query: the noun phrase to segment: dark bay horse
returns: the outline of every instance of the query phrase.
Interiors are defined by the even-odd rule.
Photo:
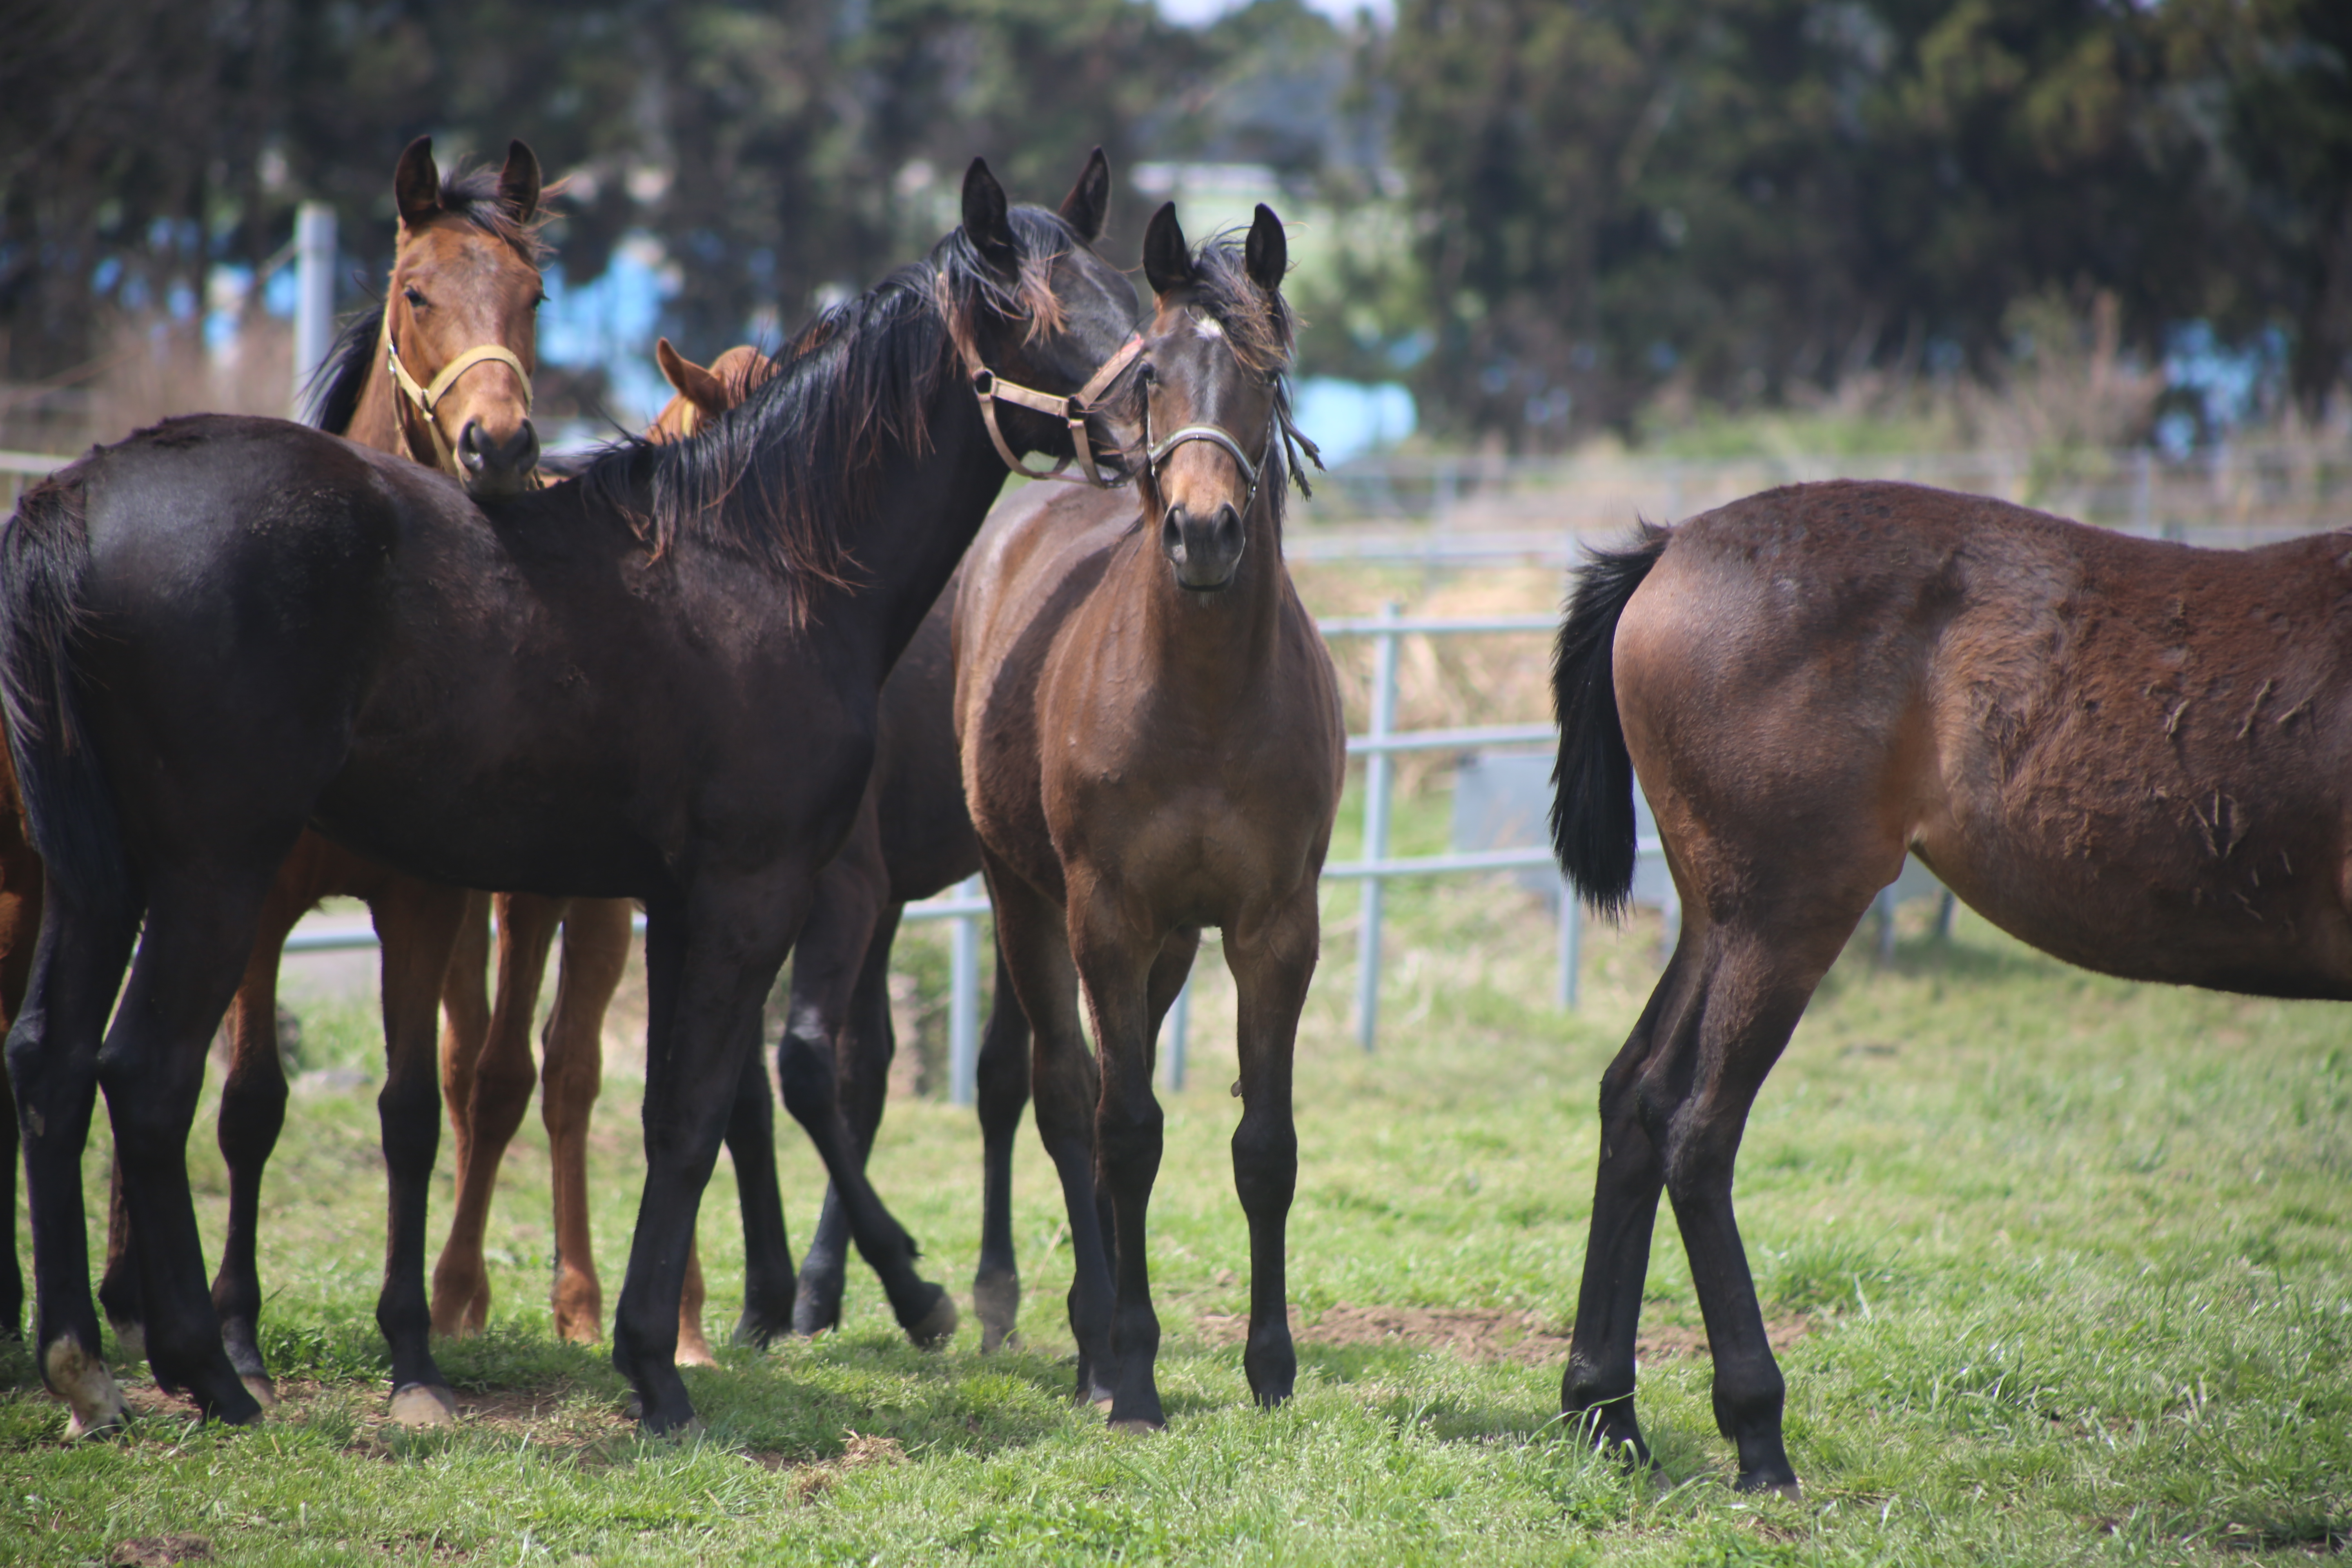
[[[89,456],[28,494],[0,541],[0,676],[18,776],[48,881],[31,993],[7,1045],[34,1208],[39,1365],[84,1429],[121,1418],[122,1405],[100,1358],[83,1250],[79,1161],[97,1087],[106,1090],[138,1246],[151,1363],[210,1415],[242,1422],[259,1413],[224,1352],[204,1277],[183,1154],[207,1039],[235,990],[271,879],[305,824],[409,874],[444,884],[645,900],[650,1004],[645,1187],[613,1347],[655,1433],[694,1418],[673,1360],[688,1237],[758,1030],[760,1005],[798,929],[814,877],[845,833],[870,772],[876,693],[1003,484],[1005,450],[1053,450],[1094,434],[1082,407],[1045,418],[1130,351],[1134,293],[1096,253],[1109,178],[1097,153],[1058,214],[1011,208],[982,163],[967,172],[961,225],[929,258],[813,324],[774,381],[688,442],[619,447],[576,481],[486,503],[417,466],[285,422],[215,416],[174,420]],[[439,1125],[433,1085],[385,1102],[388,1159],[403,1195],[421,1207]],[[421,1255],[394,1303],[419,1346],[425,1320]]]
[[[529,417],[541,277],[541,173],[530,148],[514,141],[501,169],[439,171],[426,137],[404,150],[392,181],[399,229],[383,306],[352,319],[322,371],[312,414],[321,427],[446,473],[480,497],[516,495],[528,484],[538,445]],[[257,1318],[263,1298],[255,1255],[261,1179],[282,1127],[288,1091],[277,1040],[277,984],[282,945],[294,925],[326,896],[354,896],[368,902],[381,944],[388,1102],[427,1092],[455,913],[465,905],[463,893],[405,875],[308,831],[283,864],[266,900],[226,1028],[230,1052],[216,1135],[229,1176],[228,1226],[213,1294],[227,1354],[251,1393],[266,1405],[277,1398],[257,1344]],[[119,1189],[110,1211],[109,1264],[98,1297],[127,1352],[143,1355],[144,1318],[131,1226]],[[448,1421],[455,1403],[418,1346],[395,1346],[394,1419],[406,1425]],[[467,1054],[478,1051],[490,1016],[478,957],[469,985],[460,967],[449,987],[452,1032]],[[424,1208],[394,1208],[387,1245],[386,1302],[423,1247]]]
[[[491,1296],[483,1244],[500,1164],[538,1082],[552,1172],[556,1265],[550,1295],[559,1338],[592,1343],[602,1337],[602,1291],[590,1233],[586,1182],[587,1135],[601,1085],[604,1021],[633,944],[631,900],[475,894],[469,900],[446,992],[450,1022],[443,1036],[442,1083],[453,1132],[456,1194],[448,1233],[431,1278],[432,1331],[458,1336],[478,1333],[486,1325]],[[677,392],[646,432],[650,441],[677,440],[736,405],[774,374],[774,363],[748,345],[730,350],[708,369],[683,359],[664,338],[656,343],[656,362]],[[677,1363],[705,1365],[716,1363],[700,1325],[706,1291],[697,1248],[690,1245],[681,1303]],[[754,1179],[743,1184],[748,1247],[785,1248],[780,1194],[763,1204]],[[557,993],[543,1035],[540,1067],[533,1068],[530,1038],[539,993],[559,926],[563,939]],[[484,1006],[485,919],[491,904],[497,911],[499,983],[494,1005]],[[752,1338],[762,1321],[780,1328],[789,1304],[765,1308],[755,1291],[738,1332]],[[773,1150],[761,1152],[768,1191],[775,1190]],[[763,1083],[756,1097],[763,1107],[770,1097]]]
[[[1600,1442],[1647,1460],[1633,1406],[1635,1328],[1659,1194],[1672,1200],[1708,1331],[1717,1426],[1737,1446],[1741,1489],[1796,1489],[1780,1432],[1784,1385],[1769,1345],[1731,1206],[1733,1165],[1750,1105],[1811,995],[1874,897],[1916,852],[1959,898],[2003,930],[2063,959],[2111,974],[2273,996],[2351,998],[2352,538],[2339,531],[2239,552],[2120,536],[1987,499],[1892,483],[1831,482],[1766,491],[1639,540],[1583,567],[1559,639],[1554,685],[1561,731],[1554,836],[1564,869],[1599,909],[1622,908],[1634,866],[1633,778],[1650,801],[1684,912],[1670,963],[1601,1086],[1602,1158],[1562,1404]]]
[[[1289,433],[1285,383],[1293,330],[1279,288],[1286,264],[1282,225],[1261,205],[1245,241],[1188,250],[1171,205],[1151,220],[1143,256],[1157,303],[1132,391],[1143,420],[1136,498],[1023,490],[992,517],[962,572],[954,613],[955,710],[963,779],[994,902],[1002,963],[1033,1032],[1037,1126],[1061,1176],[1075,1251],[1070,1315],[1080,1349],[1079,1397],[1109,1400],[1113,1425],[1154,1429],[1164,1423],[1154,1375],[1159,1326],[1150,1300],[1145,1217],[1160,1153],[1162,1116],[1151,1087],[1155,1032],[1192,963],[1202,926],[1220,926],[1238,991],[1241,1121],[1232,1142],[1235,1181],[1251,1234],[1251,1321],[1244,1363],[1255,1399],[1269,1405],[1289,1396],[1297,1368],[1286,1320],[1285,1227],[1297,1166],[1290,1085],[1297,1024],[1319,948],[1317,888],[1344,777],[1344,737],[1334,668],[1282,561]],[[1081,988],[1099,1047],[1099,1069],[1077,1027]],[[1020,1063],[982,1059],[983,1077],[1019,1072]]]

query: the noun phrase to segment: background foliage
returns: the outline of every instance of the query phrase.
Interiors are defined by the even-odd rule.
[[[388,168],[412,135],[493,156],[519,134],[574,182],[559,242],[569,283],[593,281],[632,230],[659,238],[677,283],[661,325],[697,352],[791,326],[829,292],[863,284],[938,232],[964,159],[983,153],[1018,193],[1051,201],[1097,141],[1122,174],[1111,254],[1129,254],[1150,204],[1129,175],[1140,160],[1249,162],[1275,171],[1292,215],[1311,205],[1342,242],[1322,258],[1304,362],[1309,372],[1411,379],[1435,434],[1521,449],[1554,448],[1597,428],[1631,432],[1662,390],[1738,408],[1875,374],[1992,374],[2030,340],[2035,313],[2085,319],[2112,296],[2121,352],[2152,366],[2183,334],[2262,361],[2307,416],[2344,380],[2352,327],[2352,9],[2305,0],[1400,0],[1391,21],[1337,25],[1296,0],[1258,0],[1202,28],[1174,26],[1148,0],[29,0],[0,53],[0,379],[21,385],[79,374],[103,352],[107,309],[194,316],[215,265],[259,266],[284,244],[296,201],[333,201],[357,278],[379,277],[391,244]]]

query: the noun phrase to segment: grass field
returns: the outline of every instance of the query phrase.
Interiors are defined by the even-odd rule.
[[[546,1168],[534,1118],[511,1159],[494,1233],[493,1331],[444,1353],[471,1415],[457,1431],[413,1437],[383,1426],[383,1357],[371,1316],[382,1247],[381,1165],[367,1089],[303,1091],[268,1181],[267,1349],[291,1397],[257,1429],[204,1430],[131,1378],[146,1415],[125,1439],[73,1447],[18,1351],[0,1401],[0,1562],[100,1562],[132,1540],[194,1535],[225,1562],[1394,1562],[1735,1563],[2293,1560],[2341,1549],[2352,1526],[2352,1068],[2344,1010],[2126,985],[2061,968],[1964,916],[1949,948],[1910,936],[1889,971],[1855,951],[1832,974],[1757,1108],[1738,1187],[1760,1292],[1787,1347],[1789,1440],[1809,1493],[1801,1505],[1729,1493],[1686,1266],[1664,1217],[1644,1308],[1643,1415],[1670,1487],[1640,1485],[1566,1439],[1553,1417],[1594,1163],[1593,1084],[1654,977],[1655,925],[1595,936],[1580,1014],[1549,1007],[1549,921],[1537,901],[1501,882],[1397,889],[1381,1052],[1365,1058],[1347,1033],[1353,893],[1328,890],[1327,957],[1300,1044],[1301,1176],[1291,1236],[1292,1294],[1302,1327],[1299,1397],[1271,1415],[1250,1408],[1233,1330],[1244,1301],[1245,1236],[1229,1177],[1230,991],[1213,964],[1196,1010],[1192,1086],[1171,1100],[1152,1242],[1171,1428],[1153,1439],[1115,1436],[1067,1401],[1073,1349],[1059,1308],[1069,1259],[1045,1163],[1025,1133],[1017,1216],[1027,1291],[1023,1349],[982,1359],[970,1324],[944,1354],[916,1353],[898,1339],[869,1276],[853,1272],[845,1331],[688,1375],[709,1434],[683,1446],[635,1438],[603,1352],[550,1339]],[[977,1137],[968,1115],[934,1101],[894,1102],[876,1160],[884,1193],[929,1249],[929,1271],[967,1292],[977,1230]],[[598,1255],[615,1292],[635,1194],[635,1083],[616,1072],[597,1113]],[[702,1221],[714,1336],[732,1321],[740,1261],[724,1162]],[[365,1062],[375,1045],[364,1008],[343,1004],[306,1018],[311,1063]],[[782,1142],[797,1237],[814,1216],[817,1169],[789,1124]],[[205,1110],[194,1162],[202,1214],[216,1228],[225,1191]],[[1442,799],[1424,798],[1403,823],[1408,853],[1442,834]],[[104,1138],[89,1155],[92,1194],[103,1192]]]

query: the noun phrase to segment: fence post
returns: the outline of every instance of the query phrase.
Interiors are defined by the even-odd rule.
[[[1365,879],[1360,940],[1357,1009],[1358,1036],[1364,1050],[1370,1053],[1376,1040],[1384,881],[1376,871]],[[1392,759],[1386,750],[1375,749],[1367,753],[1363,859],[1376,863],[1388,857],[1388,833]],[[1375,665],[1368,735],[1376,744],[1389,738],[1393,721],[1398,634],[1385,630],[1375,633]],[[1381,621],[1395,621],[1402,606],[1391,600],[1379,612]]]
[[[1574,1010],[1578,1006],[1580,962],[1581,908],[1575,889],[1563,878],[1559,885],[1560,906],[1558,936],[1558,990],[1559,1005],[1565,1010]]]
[[[978,1043],[979,916],[967,913],[952,918],[950,1089],[951,1103],[970,1107],[976,1101],[976,1065]],[[975,875],[958,886],[954,896],[964,899],[982,897],[983,887],[982,879]]]
[[[1186,1083],[1189,1026],[1189,1007],[1193,974],[1189,972],[1163,1025],[1163,1039],[1167,1060],[1170,1092],[1182,1092]]]
[[[333,336],[333,275],[337,244],[335,209],[321,201],[300,203],[296,218],[297,295],[290,399],[293,417],[301,417],[303,392],[311,375],[329,354]]]

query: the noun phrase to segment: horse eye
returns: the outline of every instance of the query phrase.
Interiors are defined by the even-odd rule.
[[[404,298],[412,308],[425,308],[427,302],[421,290],[412,285],[404,289]]]
[[[1157,380],[1156,368],[1149,362],[1144,362],[1138,368],[1138,378],[1140,383],[1146,385],[1155,384]]]

